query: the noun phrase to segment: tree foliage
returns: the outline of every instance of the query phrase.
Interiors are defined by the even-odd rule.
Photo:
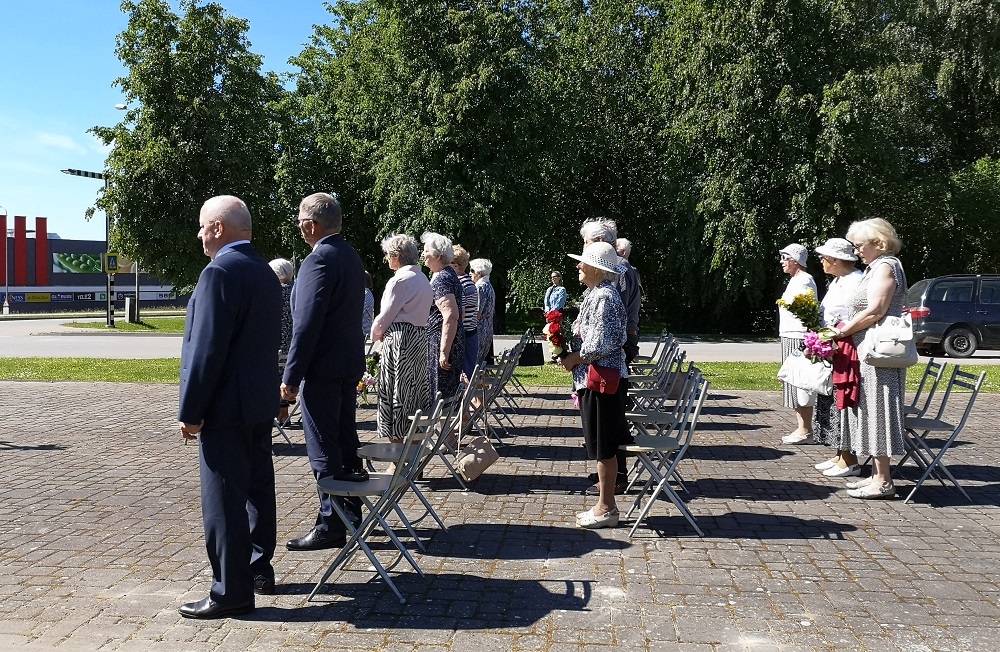
[[[124,1],[121,8],[129,17],[128,28],[118,37],[116,52],[130,72],[116,81],[131,108],[116,127],[94,127],[93,132],[112,148],[105,167],[111,186],[98,202],[112,221],[112,244],[152,273],[181,286],[193,283],[205,262],[196,237],[199,208],[206,199],[219,194],[234,194],[246,200],[254,216],[255,241],[264,252],[278,250],[278,221],[291,217],[276,208],[274,172],[278,154],[275,144],[279,118],[272,105],[280,99],[282,88],[274,76],[260,73],[262,58],[250,52],[246,37],[247,21],[227,15],[219,4],[198,5],[192,0],[181,0],[182,17],[172,12],[165,0]]]
[[[647,308],[676,329],[739,331],[770,328],[782,279],[775,251],[792,240],[811,246],[844,233],[852,221],[879,214],[894,223],[904,240],[903,258],[910,279],[961,271],[997,271],[1000,138],[1000,8],[988,0],[516,0],[340,0],[328,6],[331,21],[317,27],[285,89],[260,69],[244,38],[246,25],[215,6],[183,1],[184,19],[172,15],[162,0],[125,2],[131,20],[117,50],[131,73],[119,83],[138,105],[118,127],[97,132],[115,147],[109,160],[113,189],[104,199],[122,246],[173,254],[159,269],[181,279],[200,266],[180,254],[197,247],[179,227],[208,195],[229,191],[249,199],[267,246],[303,251],[292,224],[284,220],[302,196],[321,189],[337,191],[345,208],[345,231],[378,279],[386,278],[377,241],[392,232],[440,231],[493,262],[497,293],[521,306],[537,306],[551,268],[573,273],[566,253],[580,249],[579,226],[588,217],[610,216],[635,246],[631,260],[642,273]]]

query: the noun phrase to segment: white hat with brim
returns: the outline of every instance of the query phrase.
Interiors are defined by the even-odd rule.
[[[857,258],[853,244],[849,241],[843,238],[832,238],[827,240],[824,244],[814,249],[814,252],[819,255],[852,262],[857,261]]]
[[[620,260],[613,246],[608,243],[600,242],[594,242],[587,246],[583,251],[582,255],[572,254],[573,253],[566,254],[571,258],[575,259],[593,267],[608,272],[615,273]]]
[[[806,248],[800,244],[794,243],[786,246],[785,248],[781,249],[779,253],[787,256],[804,268],[805,268],[808,262],[808,252]]]

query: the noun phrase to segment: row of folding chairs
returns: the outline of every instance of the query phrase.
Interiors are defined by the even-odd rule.
[[[660,497],[668,499],[700,536],[705,536],[693,515],[671,482],[675,482],[681,491],[688,492],[679,468],[691,444],[710,385],[697,368],[689,363],[685,369],[681,368],[684,355],[674,356],[676,365],[667,377],[658,379],[657,388],[630,389],[629,396],[636,395],[636,405],[641,403],[647,407],[627,411],[626,417],[633,429],[633,443],[620,447],[627,453],[634,455],[636,459],[629,472],[628,491],[642,484],[625,517],[630,518],[638,509],[638,514],[629,533],[630,538],[645,520]]]
[[[910,404],[904,407],[904,441],[905,453],[892,471],[894,478],[907,461],[912,461],[922,473],[903,502],[908,503],[927,480],[932,478],[938,480],[942,486],[947,487],[946,480],[954,486],[971,502],[969,495],[950,471],[944,461],[944,457],[965,427],[985,380],[986,371],[977,375],[964,371],[957,364],[953,368],[940,400],[935,400],[948,363],[935,361],[932,357],[925,368],[916,392]]]

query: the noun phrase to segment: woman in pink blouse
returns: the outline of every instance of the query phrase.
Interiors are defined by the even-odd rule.
[[[380,311],[373,321],[371,337],[373,341],[381,343],[379,371],[377,378],[378,400],[377,423],[378,433],[394,442],[402,442],[409,426],[407,417],[419,410],[428,411],[431,402],[427,368],[427,343],[425,328],[433,300],[433,291],[427,278],[418,265],[418,243],[413,237],[406,235],[395,235],[383,240],[382,246],[389,268],[395,272],[387,284],[382,297]]]

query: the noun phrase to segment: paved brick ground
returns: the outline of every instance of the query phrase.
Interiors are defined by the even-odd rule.
[[[403,605],[359,562],[330,585],[318,603],[304,599],[329,556],[326,552],[289,553],[280,544],[310,527],[316,507],[300,432],[292,434],[299,445],[276,444],[279,502],[278,596],[258,598],[258,609],[247,618],[206,622],[184,620],[175,611],[181,602],[203,598],[209,585],[201,531],[196,446],[183,446],[174,430],[176,386],[1,382],[3,433],[0,438],[0,649],[259,650],[583,651],[616,650],[991,650],[1000,647],[999,445],[995,436],[1000,397],[984,396],[961,443],[950,454],[951,468],[970,490],[971,505],[954,491],[927,484],[912,506],[895,501],[865,503],[846,497],[841,484],[811,471],[823,449],[780,445],[780,437],[792,428],[792,415],[772,392],[715,392],[683,472],[690,481],[690,506],[708,535],[699,539],[668,502],[655,506],[651,522],[630,541],[625,528],[590,532],[575,528],[572,514],[584,508],[587,466],[579,440],[578,420],[563,392],[543,389],[523,403],[516,440],[468,493],[433,468],[430,496],[451,528],[435,534],[426,555],[417,555],[427,579],[402,571],[396,576],[409,604]],[[370,409],[362,427],[373,428]]]

